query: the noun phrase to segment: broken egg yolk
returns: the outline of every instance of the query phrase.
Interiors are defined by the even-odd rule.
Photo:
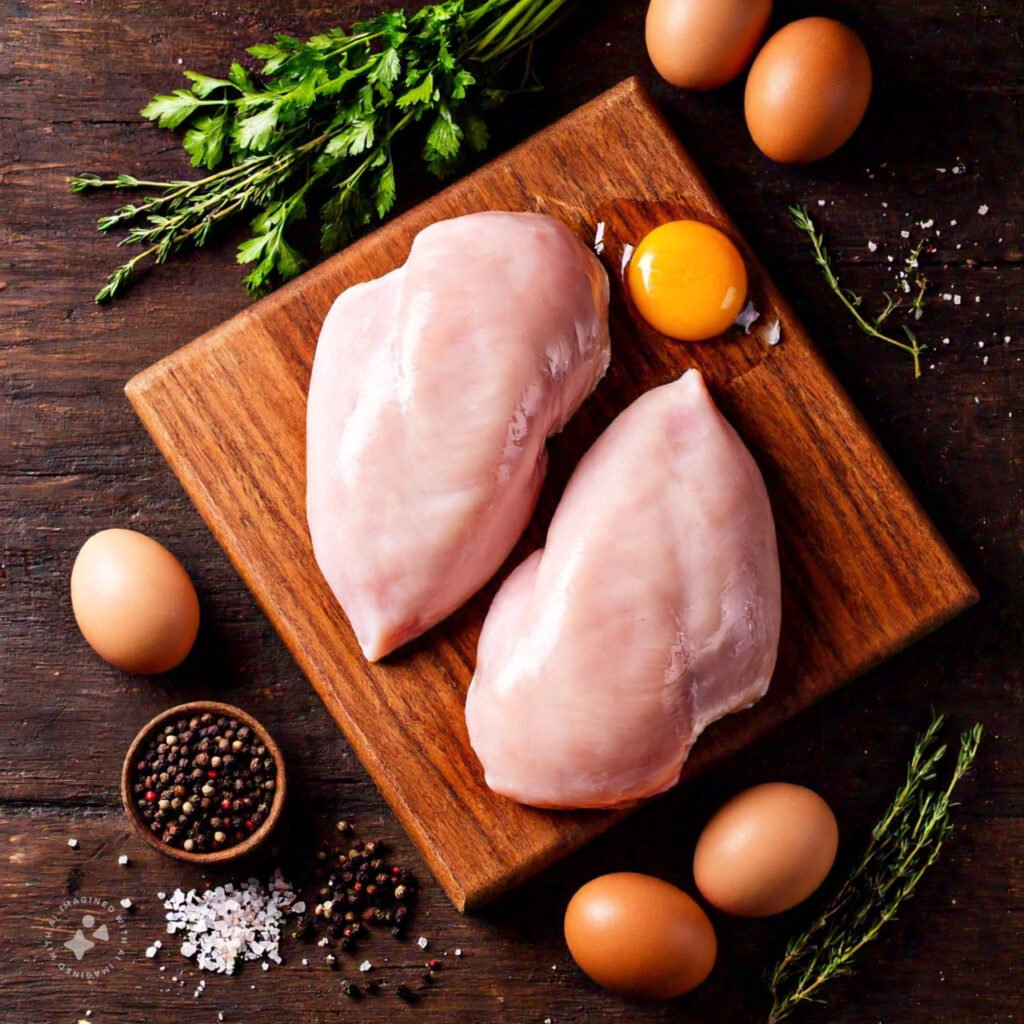
[[[660,225],[645,236],[634,253],[627,270],[627,283],[632,300],[642,317],[659,332],[677,340],[702,341],[723,333],[736,320],[747,299],[747,276],[743,259],[733,242],[718,229],[695,220],[679,220]]]

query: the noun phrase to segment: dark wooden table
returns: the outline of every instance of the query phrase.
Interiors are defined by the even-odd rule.
[[[417,866],[415,852],[130,411],[121,390],[129,376],[247,304],[228,246],[166,268],[112,308],[90,301],[116,250],[93,230],[104,203],[67,195],[64,177],[79,170],[186,172],[174,139],[141,123],[135,113],[151,94],[174,86],[182,65],[215,72],[244,47],[282,29],[301,35],[381,8],[379,3],[0,0],[0,366],[2,370],[0,624],[0,1005],[11,1024],[74,1020],[92,1010],[91,1021],[247,1021],[369,1021],[411,1016],[434,1022],[763,1021],[763,973],[806,912],[752,924],[715,917],[722,953],[711,982],[682,1002],[661,1006],[627,1005],[598,991],[574,969],[561,941],[561,914],[574,887],[600,871],[626,868],[656,873],[687,887],[694,835],[718,800],[746,784],[770,778],[808,783],[832,801],[850,856],[898,782],[915,733],[935,705],[959,728],[979,719],[987,731],[976,773],[964,788],[957,835],[898,921],[861,958],[858,973],[831,986],[828,1008],[805,1011],[806,1022],[1006,1022],[1023,1020],[1024,798],[1021,785],[1022,469],[1021,453],[1024,256],[1021,240],[1024,109],[1024,10],[1016,0],[880,4],[778,2],[775,23],[809,12],[845,16],[864,33],[877,67],[877,96],[867,128],[840,158],[811,169],[779,169],[761,158],[745,135],[738,84],[711,95],[680,95],[651,74],[642,46],[643,2],[590,2],[547,46],[540,62],[547,91],[496,116],[495,153],[630,74],[643,76],[982,591],[976,609],[704,778],[666,797],[479,918],[460,918],[420,866],[425,889],[415,933],[430,937],[430,953],[378,937],[365,950],[392,982],[411,975],[427,955],[446,956],[440,983],[414,1008],[388,993],[355,1005],[340,993],[341,978],[304,947],[286,945],[286,966],[208,979],[204,995],[193,998],[198,975],[167,944],[155,961],[143,952],[164,930],[157,892],[200,884],[202,874],[154,855],[128,833],[116,794],[120,761],[139,724],[168,704],[207,695],[240,703],[268,724],[287,752],[294,788],[285,864],[341,815],[389,841],[399,857]],[[68,597],[68,574],[77,548],[94,530],[116,525],[141,529],[180,555],[200,589],[204,621],[200,645],[180,671],[154,680],[127,678],[97,660],[76,632]],[[793,202],[806,202],[827,229],[844,283],[876,299],[893,284],[891,263],[919,236],[933,239],[923,265],[935,288],[919,330],[930,347],[918,382],[902,354],[858,335],[831,298],[785,212]],[[47,931],[66,897],[133,900],[122,958],[93,980],[63,975],[47,956]]]

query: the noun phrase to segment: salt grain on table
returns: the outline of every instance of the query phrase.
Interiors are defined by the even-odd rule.
[[[178,889],[164,901],[168,934],[182,933],[181,954],[187,958],[195,957],[197,966],[202,970],[233,974],[239,962],[263,959],[263,970],[269,970],[269,962],[281,964],[279,945],[284,915],[295,913],[296,896],[278,870],[265,888],[255,877],[237,887],[230,884],[207,890],[200,895],[194,888],[186,893]]]

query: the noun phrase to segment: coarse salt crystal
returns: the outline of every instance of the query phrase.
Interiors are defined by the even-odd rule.
[[[902,238],[907,239],[910,237],[910,233],[906,230],[901,230],[900,234]]]
[[[67,846],[73,849],[77,849],[79,845],[79,841],[75,838],[69,838],[67,841]]]
[[[927,221],[923,221],[919,222],[919,226],[923,229],[927,229],[931,228],[934,224],[934,219],[928,219]]]
[[[132,900],[127,897],[120,900],[120,906],[127,910],[132,908],[133,904]]]
[[[240,886],[218,886],[199,895],[194,888],[185,893],[178,889],[165,902],[168,934],[183,932],[181,951],[185,957],[195,956],[198,969],[232,974],[241,961],[264,959],[263,970],[269,970],[270,962],[280,963],[279,944],[285,915],[293,912],[295,895],[278,871],[266,886],[253,877]]]
[[[958,306],[961,305],[962,299],[960,295],[954,293],[953,298],[953,303]]]
[[[366,973],[371,971],[373,966],[369,960],[364,960],[359,966],[359,972]]]
[[[769,346],[774,346],[778,345],[781,339],[781,322],[777,319],[770,323],[765,337]]]
[[[463,954],[463,952],[461,948],[456,948],[454,951],[454,955],[457,957],[461,957]]]
[[[127,855],[123,854],[118,857],[117,863],[121,866],[127,866],[129,863],[129,859]]]
[[[989,206],[983,203],[978,209],[978,213],[983,216],[987,215],[989,211]]]
[[[157,953],[157,948],[151,945],[147,948],[145,952],[145,956],[150,959],[154,959]]]
[[[428,947],[429,943],[426,937],[422,936],[417,939],[417,944],[419,948],[424,950]]]
[[[868,241],[867,246],[868,250],[873,253],[877,251],[878,247],[877,243],[873,241]]]

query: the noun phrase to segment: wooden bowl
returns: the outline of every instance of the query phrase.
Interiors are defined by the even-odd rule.
[[[149,721],[138,733],[129,748],[122,767],[121,784],[121,798],[127,816],[142,839],[160,853],[182,861],[198,864],[223,863],[241,857],[257,848],[271,833],[281,817],[286,795],[286,775],[284,761],[280,750],[264,726],[250,715],[238,707],[215,701],[194,701],[167,709]],[[241,842],[215,851],[199,853],[191,852],[172,846],[153,834],[139,813],[132,794],[132,779],[141,749],[154,733],[170,719],[184,716],[192,717],[206,713],[228,716],[246,725],[266,748],[276,765],[275,794],[266,819],[254,832]]]

